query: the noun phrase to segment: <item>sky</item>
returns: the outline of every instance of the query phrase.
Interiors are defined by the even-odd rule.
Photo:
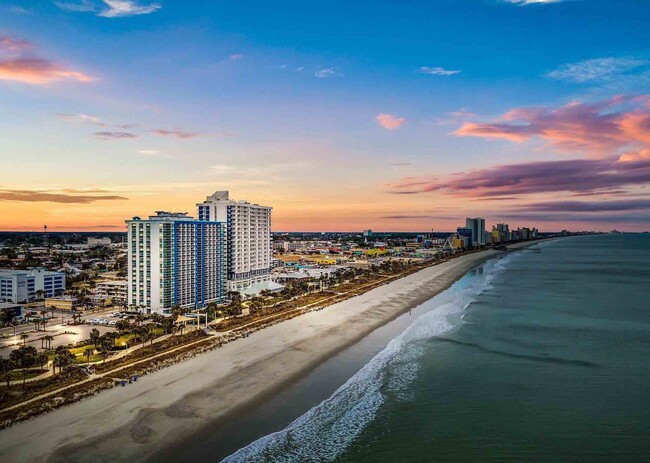
[[[650,2],[643,0],[392,0],[323,1],[73,0],[0,0],[0,230],[5,230],[122,231],[126,219],[163,210],[195,213],[195,204],[217,190],[230,190],[231,197],[273,207],[273,231],[450,231],[464,224],[464,217],[486,217],[488,229],[498,221],[547,231],[574,230],[650,231]]]

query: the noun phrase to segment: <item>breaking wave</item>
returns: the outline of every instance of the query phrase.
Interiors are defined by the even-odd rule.
[[[344,452],[369,423],[374,419],[387,397],[398,400],[412,400],[410,385],[418,375],[418,360],[423,352],[423,343],[417,342],[442,335],[460,324],[463,312],[483,292],[490,287],[490,283],[515,255],[502,258],[489,261],[473,272],[475,278],[463,279],[450,288],[447,302],[421,315],[401,334],[389,342],[389,344],[328,398],[298,418],[281,431],[264,436],[224,459],[224,463],[251,462],[331,462]]]

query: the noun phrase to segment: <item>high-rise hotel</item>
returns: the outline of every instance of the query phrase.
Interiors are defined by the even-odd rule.
[[[229,200],[229,191],[218,191],[198,205],[198,220],[183,213],[158,212],[146,220],[136,217],[126,221],[128,229],[128,305],[146,313],[154,312],[168,314],[175,305],[185,308],[201,308],[212,302],[222,302],[229,291],[260,292],[270,281],[272,251],[271,246],[271,208],[242,201]]]
[[[197,204],[199,220],[209,221],[214,220],[226,222],[228,237],[228,291],[239,291],[254,289],[262,290],[270,280],[272,252],[271,233],[271,207],[263,206],[245,201],[230,200],[228,191],[217,191],[203,202]]]
[[[226,295],[226,274],[227,268],[226,223],[214,221],[198,221],[184,213],[159,212],[145,220],[138,217],[126,221],[128,229],[128,305],[146,313],[156,312],[169,315],[173,306],[187,308],[201,308],[212,302],[220,302]]]

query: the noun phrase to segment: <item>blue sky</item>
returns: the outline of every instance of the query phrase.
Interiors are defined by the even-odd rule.
[[[646,95],[650,84],[650,4],[642,0],[504,1],[500,0],[212,2],[200,1],[41,0],[0,2],[0,142],[5,168],[0,175],[0,228],[29,229],[46,220],[50,228],[120,229],[125,218],[158,209],[190,210],[195,201],[217,189],[229,188],[234,196],[273,205],[276,230],[373,228],[389,230],[450,229],[467,214],[546,228],[648,229],[650,206],[645,188],[650,177]],[[487,188],[505,164],[510,172],[558,171],[555,162],[593,160],[610,161],[609,170],[598,164],[595,181],[574,189],[571,181],[554,188],[514,188],[519,192],[509,200],[503,184]],[[458,177],[481,185],[481,191],[460,191],[452,181]],[[619,203],[598,209],[567,205],[567,201]],[[599,176],[613,169],[618,177],[604,188]],[[541,112],[509,115],[514,109],[546,108]],[[529,204],[538,214],[522,214],[521,207]],[[610,100],[624,94],[625,102]]]

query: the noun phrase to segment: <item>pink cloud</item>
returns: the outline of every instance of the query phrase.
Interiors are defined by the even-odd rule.
[[[151,132],[164,136],[170,136],[181,139],[186,139],[198,136],[200,134],[195,132],[191,132],[180,130],[171,130],[159,129],[155,129]]]
[[[243,58],[243,55],[241,54],[233,54],[229,56],[229,60],[239,60]]]
[[[31,42],[23,39],[18,39],[6,36],[0,36],[0,50],[5,51],[14,52],[31,48],[32,46]]]
[[[631,147],[642,148],[650,144],[650,108],[646,106],[647,95],[640,97],[617,96],[610,99],[594,103],[583,103],[575,101],[560,107],[516,108],[509,111],[496,121],[484,123],[466,123],[453,133],[456,135],[501,139],[519,143],[535,138],[543,140],[552,148],[564,151],[576,151],[603,156],[609,156],[617,150]]]
[[[69,68],[66,66],[46,59],[34,56],[27,52],[33,48],[31,43],[25,40],[4,36],[0,38],[0,51],[8,52],[9,56],[0,59],[0,80],[14,81],[36,85],[42,85],[59,80],[73,80],[81,82],[91,82],[94,78],[82,72]]]
[[[403,117],[398,117],[394,115],[386,113],[380,113],[376,118],[379,124],[383,127],[390,130],[397,129],[406,123],[408,121]]]

